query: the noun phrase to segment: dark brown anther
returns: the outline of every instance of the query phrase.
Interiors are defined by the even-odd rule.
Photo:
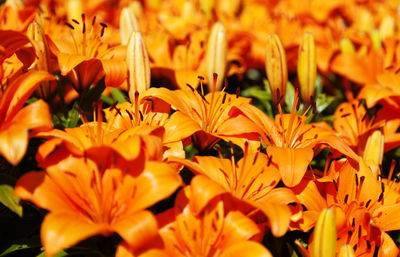
[[[360,179],[360,184],[362,185],[364,183],[365,177],[366,176],[361,176]]]
[[[194,92],[195,90],[190,84],[186,83],[186,87],[187,85],[191,90],[192,91]]]
[[[344,203],[347,204],[348,199],[349,195],[347,194],[346,194],[344,199]]]
[[[355,253],[357,249],[357,244],[353,246],[353,249]]]
[[[355,218],[353,216],[352,222],[352,226],[354,229],[355,225]]]
[[[199,75],[198,78],[200,80],[204,81],[205,80],[204,77]]]
[[[217,73],[213,73],[213,80],[215,84],[218,78],[218,74]]]
[[[109,110],[110,108],[110,111],[114,110],[116,106],[118,103],[118,101],[116,101],[110,106]]]
[[[358,237],[360,240],[361,236],[361,226],[359,226],[358,229]]]
[[[102,27],[107,28],[108,26],[108,25],[104,23],[101,22],[99,23]]]
[[[272,160],[272,155],[271,155],[268,160],[267,166],[268,168],[271,164]]]
[[[348,113],[346,114],[344,114],[339,117],[344,118],[352,114]]]
[[[336,191],[338,191],[338,187],[337,182],[336,180],[333,180],[334,186]]]
[[[365,113],[362,118],[361,120],[362,122],[366,119],[367,115],[367,113]]]
[[[141,121],[143,121],[144,117],[141,111],[139,109],[139,113]]]
[[[258,158],[259,153],[258,151],[255,155],[252,165],[256,165],[255,164]]]
[[[91,22],[92,26],[95,24],[96,20],[96,16],[94,16],[92,20],[92,24]]]
[[[365,206],[367,208],[368,208],[371,202],[371,198],[370,200],[368,200]]]
[[[237,87],[236,92],[236,98],[239,98],[240,94],[240,87]]]
[[[358,176],[359,175],[355,174],[355,179],[356,185],[358,188],[359,185],[359,181]]]
[[[371,243],[368,239],[366,242],[367,243],[367,247],[370,251],[371,247]]]
[[[133,117],[131,113],[127,110],[125,110],[128,115],[131,121],[132,119],[133,121]]]
[[[384,194],[382,193],[379,195],[378,202],[381,202],[383,199]]]
[[[222,100],[222,104],[224,104],[226,100],[227,94],[225,93]]]
[[[79,25],[80,24],[76,19],[72,19],[72,23],[73,22]]]
[[[70,23],[66,22],[64,24],[70,28],[74,30],[74,28]]]
[[[381,190],[383,194],[385,191],[385,187],[384,183],[381,183]]]

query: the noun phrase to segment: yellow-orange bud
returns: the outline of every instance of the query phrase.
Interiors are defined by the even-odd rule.
[[[126,60],[128,68],[128,80],[129,96],[133,103],[135,97],[135,91],[140,93],[146,90],[150,87],[150,66],[149,59],[143,38],[139,32],[132,32],[132,33],[128,41],[127,48]]]
[[[325,208],[320,214],[314,229],[313,240],[311,247],[311,257],[335,257],[336,251],[336,239],[337,241],[336,226],[335,219],[333,211],[331,208]]]
[[[288,76],[286,58],[285,51],[279,37],[275,34],[269,36],[267,41],[266,60],[266,72],[269,84],[271,91],[273,104],[277,104],[282,100],[286,93],[287,82]]]
[[[355,47],[351,40],[347,38],[342,38],[340,42],[340,44],[341,52],[347,54],[353,54],[357,51],[355,51]]]
[[[215,90],[221,90],[225,75],[227,63],[227,41],[226,32],[224,27],[222,23],[216,22],[212,28],[210,36],[208,41],[207,52],[207,56],[206,60],[207,62],[206,69],[209,87],[210,87],[210,90],[214,90],[211,87],[213,83],[214,78],[213,77],[215,72],[218,76],[215,86]]]
[[[122,9],[120,16],[120,31],[121,43],[122,45],[126,45],[132,32],[139,32],[139,29],[137,21],[135,16],[133,12],[130,7],[126,7]]]
[[[314,39],[313,35],[307,32],[304,36],[302,41],[299,47],[298,58],[298,67],[297,65],[298,72],[298,76],[300,87],[301,96],[303,100],[306,104],[311,104],[310,98],[314,96],[316,76],[317,69],[316,60],[316,51]]]
[[[353,248],[351,245],[346,244],[342,246],[339,253],[338,257],[354,257],[356,256]]]
[[[211,14],[215,4],[214,1],[215,0],[200,0],[199,2],[201,10],[205,13],[208,20],[211,19]]]
[[[384,150],[384,136],[380,130],[376,130],[368,137],[366,145],[364,150],[363,157],[363,158],[376,176],[378,175],[379,167],[379,166],[382,162]]]
[[[36,64],[35,69],[50,72],[49,68],[50,56],[50,52],[48,44],[47,39],[42,28],[38,22],[34,20],[29,26],[26,33],[32,42],[35,49],[36,54],[38,58]],[[46,99],[50,96],[50,81],[43,81],[37,90],[38,97]]]
[[[391,37],[394,35],[395,31],[395,20],[392,16],[386,15],[388,16],[385,16],[380,25],[379,31],[381,39],[384,40],[389,37]]]
[[[81,16],[83,12],[84,14],[83,4],[81,0],[67,0],[67,16],[69,20],[75,19],[79,20]]]

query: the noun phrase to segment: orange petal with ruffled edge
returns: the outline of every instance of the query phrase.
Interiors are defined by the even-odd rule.
[[[129,206],[130,211],[134,211],[143,209],[149,207],[174,193],[177,188],[183,184],[178,173],[172,166],[165,163],[157,162],[152,162],[148,161],[146,165],[144,170],[135,182],[137,187],[134,199],[132,199],[132,206]]]
[[[111,225],[112,229],[118,233],[130,247],[132,249],[136,250],[149,243],[157,237],[158,233],[157,221],[151,212],[147,211],[142,211],[135,213],[125,213],[118,217],[118,219]]]
[[[221,186],[207,177],[203,175],[197,175],[192,179],[191,184],[191,196],[190,207],[192,211],[195,215],[199,214],[210,201],[216,197],[222,194],[226,193],[226,190]]]
[[[55,78],[50,74],[43,71],[35,71],[31,70],[19,76],[14,80],[11,83],[7,88],[0,100],[0,117],[5,117],[4,120],[0,120],[2,122],[6,122],[14,117],[17,113],[22,107],[25,103],[28,98],[39,85],[42,81],[49,80]]]
[[[0,131],[0,154],[6,158],[8,162],[14,165],[18,164],[22,159],[25,154],[28,144],[28,131],[20,126],[13,126],[8,128],[8,129],[4,131]]]
[[[244,241],[246,242],[241,242],[234,245],[225,250],[220,256],[221,257],[272,257],[271,253],[262,245],[256,242],[250,241]]]
[[[79,213],[71,212],[64,212],[56,213],[51,213],[46,216],[42,224],[41,231],[41,238],[44,249],[47,256],[52,256],[64,249],[68,248],[85,239],[98,234],[102,234],[106,235],[110,233],[107,223],[95,223],[87,217],[83,216]]]
[[[310,163],[312,159],[314,154],[312,148],[283,148],[272,146],[267,147],[267,152],[269,156],[272,156],[272,161],[278,165],[281,175],[283,183],[290,188],[299,184],[307,170],[307,167]]]

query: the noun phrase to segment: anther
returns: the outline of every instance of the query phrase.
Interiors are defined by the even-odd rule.
[[[74,28],[70,23],[66,22],[64,24],[70,28],[74,30]]]

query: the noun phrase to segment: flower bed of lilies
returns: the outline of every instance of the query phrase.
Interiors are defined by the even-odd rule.
[[[176,257],[280,256],[305,257],[399,256],[400,232],[400,0],[304,0],[241,0],[219,1],[208,0],[34,1],[4,0],[0,5],[0,256],[107,256]]]

